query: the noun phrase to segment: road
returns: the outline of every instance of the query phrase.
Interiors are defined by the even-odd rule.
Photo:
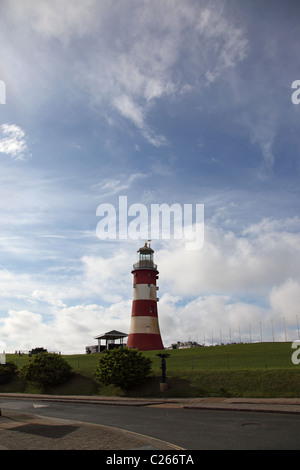
[[[110,405],[28,401],[0,399],[0,408],[14,410],[46,416],[112,426],[136,432],[170,442],[187,450],[263,450],[300,450],[300,415],[273,413],[267,413],[215,410],[197,410],[177,408],[140,406],[116,406]]]

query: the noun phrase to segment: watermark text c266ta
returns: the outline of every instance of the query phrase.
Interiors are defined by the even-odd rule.
[[[168,240],[172,239],[185,241],[185,250],[198,250],[202,249],[204,242],[204,204],[184,204],[174,203],[171,206],[165,203],[159,204],[151,204],[150,211],[146,205],[139,203],[134,203],[128,207],[127,196],[119,196],[119,203],[117,209],[113,204],[107,203],[100,204],[97,209],[96,215],[102,218],[97,224],[96,233],[99,239],[103,240],[112,239],[135,239]]]

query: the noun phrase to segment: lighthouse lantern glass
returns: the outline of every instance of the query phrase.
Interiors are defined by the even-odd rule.
[[[143,253],[139,253],[139,260],[142,261],[153,261],[153,254],[151,253],[146,253],[148,254]]]

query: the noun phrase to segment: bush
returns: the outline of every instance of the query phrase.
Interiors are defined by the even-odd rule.
[[[17,366],[12,362],[7,361],[6,364],[1,364],[0,367],[0,384],[5,383],[11,380],[16,373],[17,369]]]
[[[24,379],[25,381],[33,383],[45,389],[64,383],[72,374],[72,369],[68,362],[60,355],[53,353],[44,353],[36,354],[20,371],[20,377]]]
[[[129,349],[125,347],[112,350],[106,350],[101,357],[95,373],[96,380],[103,386],[110,385],[114,385],[124,390],[128,390],[136,386],[141,384],[145,381],[151,370],[151,359],[145,357],[136,349]]]

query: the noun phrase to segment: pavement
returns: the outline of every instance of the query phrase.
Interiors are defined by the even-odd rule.
[[[24,413],[8,409],[1,409],[0,403],[0,450],[185,450],[170,443],[144,435],[107,426],[85,423],[79,421],[59,419],[41,416],[37,414]],[[227,410],[272,413],[300,413],[300,399],[294,398],[285,398],[281,399],[273,398],[266,399],[252,398],[194,398],[182,399],[178,398],[160,399],[144,399],[109,397],[35,395],[6,393],[0,393],[0,399],[31,400],[42,405],[43,401],[52,401],[123,406],[140,406],[170,408],[185,408],[199,410],[203,409],[210,410]]]

